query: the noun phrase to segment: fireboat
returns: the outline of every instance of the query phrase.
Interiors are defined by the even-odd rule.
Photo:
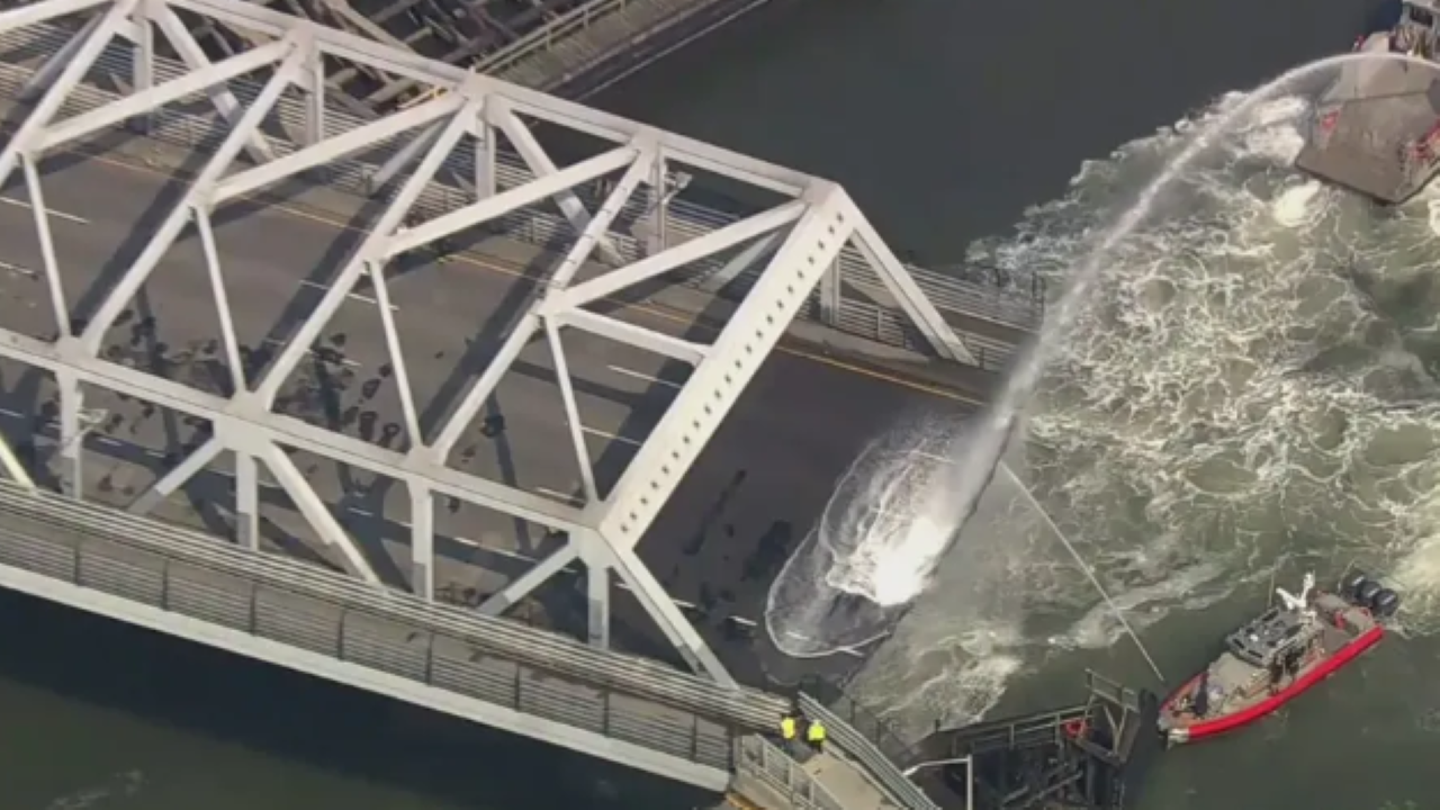
[[[1178,745],[1216,736],[1256,722],[1280,708],[1374,647],[1384,637],[1386,620],[1393,616],[1401,603],[1398,594],[1358,572],[1345,578],[1335,593],[1316,590],[1314,574],[1305,574],[1301,594],[1295,595],[1280,587],[1275,592],[1282,602],[1225,637],[1226,650],[1206,668],[1169,696],[1160,706],[1158,725],[1167,745]]]
[[[1440,171],[1440,0],[1404,0],[1399,21],[1389,30],[1362,36],[1352,49],[1358,53],[1391,53],[1409,56],[1410,60],[1393,59],[1352,61],[1343,66],[1338,77],[1318,96],[1304,145],[1294,164],[1298,169],[1325,182],[1352,190],[1384,205],[1399,205],[1423,190]]]

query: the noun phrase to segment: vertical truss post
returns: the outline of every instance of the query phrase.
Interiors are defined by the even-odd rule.
[[[0,433],[0,464],[15,482],[27,489],[35,489],[36,485],[4,435]]]
[[[475,140],[474,163],[475,174],[474,182],[477,201],[496,195],[496,134],[486,117],[482,116],[477,121],[474,133]]]
[[[433,601],[435,586],[434,555],[434,527],[435,505],[432,493],[427,487],[411,481],[408,485],[411,502],[411,540],[412,562],[411,587],[414,594],[428,601]]]
[[[64,101],[80,82],[115,34],[126,21],[137,0],[118,0],[103,17],[101,21],[75,51],[72,61],[68,62],[37,105],[28,115],[0,154],[0,187],[4,186],[15,167],[21,154],[31,148],[32,141],[44,132],[46,127],[63,106]]]
[[[64,290],[61,271],[59,267],[42,186],[35,160],[28,156],[22,156],[22,168],[42,257],[43,267],[49,293],[58,336],[67,337],[71,335],[71,324],[68,309],[68,303]]]
[[[224,443],[217,437],[213,436],[187,457],[157,480],[126,509],[131,513],[137,515],[146,515],[188,481],[207,467],[224,449]]]
[[[244,146],[258,130],[260,124],[293,79],[304,58],[304,52],[309,46],[308,39],[304,48],[297,42],[291,42],[294,48],[269,79],[252,106],[246,110],[200,173],[182,199],[158,227],[145,248],[102,303],[80,337],[87,352],[93,356],[98,353],[107,331],[162,260],[196,210],[205,206],[216,184]]]
[[[82,423],[83,393],[78,376],[69,371],[62,370],[55,373],[60,401],[60,428],[58,456],[59,470],[58,476],[62,493],[76,499],[83,499],[83,467],[85,427]]]
[[[253,551],[258,551],[260,547],[259,512],[259,483],[258,466],[256,457],[246,452],[236,451],[234,455],[235,463],[236,511],[236,542],[243,548]]]
[[[154,27],[150,20],[149,7],[151,0],[140,0],[131,18],[136,24],[136,37],[131,48],[132,70],[132,93],[138,94],[151,89],[154,83]],[[136,117],[128,125],[143,134],[150,132],[154,116],[148,111],[144,114]]]
[[[667,232],[669,201],[669,195],[667,187],[668,164],[663,154],[659,154],[657,149],[657,155],[652,166],[652,175],[649,180],[651,209],[651,223],[647,246],[647,255],[654,255],[666,249],[668,241]]]
[[[91,38],[106,19],[102,14],[93,17],[58,50],[47,58],[44,62],[30,77],[15,96],[21,101],[29,101],[52,86],[63,70],[74,62],[84,44]]]
[[[512,605],[523,599],[541,585],[563,570],[578,558],[580,552],[573,536],[567,545],[557,550],[511,582],[505,588],[489,597],[477,609],[482,615],[499,616]]]
[[[304,140],[305,146],[314,146],[326,137],[326,81],[324,56],[320,49],[316,48],[309,55],[304,70],[306,89],[305,95],[306,105]]]
[[[297,365],[304,360],[316,340],[334,314],[344,304],[360,275],[371,262],[383,261],[392,237],[408,212],[460,139],[469,129],[469,122],[479,114],[484,104],[480,99],[468,103],[452,117],[419,165],[384,211],[348,263],[334,280],[321,301],[286,345],[265,377],[256,388],[256,397],[268,411],[281,387]]]
[[[830,267],[821,277],[819,289],[819,317],[822,323],[833,327],[837,326],[841,306],[842,288],[840,259],[837,255],[836,261],[832,262]]]
[[[586,549],[586,545],[606,542],[593,532],[586,532],[591,536],[582,543],[580,557],[586,569],[587,587],[587,619],[588,641],[590,645],[600,649],[610,649],[611,612],[611,569],[607,557],[602,550],[591,551]]]

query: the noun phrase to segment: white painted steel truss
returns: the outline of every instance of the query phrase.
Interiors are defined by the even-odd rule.
[[[834,262],[843,245],[854,243],[941,357],[968,360],[968,353],[843,190],[831,183],[510,85],[238,0],[45,0],[0,14],[0,33],[76,13],[92,15],[70,44],[36,71],[28,89],[35,107],[0,152],[0,184],[18,169],[26,180],[59,335],[52,343],[0,328],[0,355],[55,373],[61,393],[60,442],[64,484],[78,497],[84,429],[81,383],[129,395],[211,421],[214,435],[130,507],[145,513],[226,450],[235,453],[240,540],[257,546],[257,460],[264,463],[323,541],[340,551],[355,575],[378,585],[379,577],[282,448],[296,448],[406,483],[411,500],[412,588],[429,599],[434,592],[434,495],[446,495],[568,534],[568,544],[487,601],[480,610],[496,614],[575,561],[589,571],[591,641],[608,645],[610,571],[616,572],[692,666],[725,684],[734,682],[636,554],[635,547],[817,284],[839,284]],[[534,302],[433,440],[425,442],[388,302],[385,270],[391,259],[547,198],[555,202],[578,234]],[[245,379],[211,220],[220,205],[408,134],[415,139],[382,172],[397,174],[406,159],[418,161],[319,302],[260,379]],[[220,145],[82,330],[72,331],[37,166],[46,154],[200,92],[208,95],[229,129]],[[548,337],[586,496],[583,508],[450,468],[445,459],[527,343],[539,334]],[[276,395],[353,289],[362,280],[372,283],[400,395],[409,448],[397,453],[272,411]],[[236,395],[226,399],[101,358],[103,338],[185,228],[193,222],[203,248]],[[685,362],[694,370],[613,490],[601,498],[596,486],[559,337],[561,331],[599,336]],[[699,260],[758,240],[776,247],[755,284],[713,343],[694,343],[596,312],[591,305]],[[666,173],[683,165],[787,195],[791,202],[597,275],[592,257],[610,255],[610,226],[637,189],[648,185],[657,217],[664,217]],[[339,135],[324,138],[325,56],[364,65],[438,89],[429,100]],[[409,221],[411,207],[463,136],[492,150],[502,132],[536,175],[533,181],[498,192],[482,175],[470,204],[425,222]],[[105,47],[117,36],[134,44],[133,94],[61,121],[56,115]],[[260,45],[212,65],[175,13],[181,10],[264,35]],[[519,114],[610,141],[614,148],[562,170],[538,144]],[[281,157],[260,127],[284,92],[294,87],[306,93],[308,142]],[[153,73],[158,31],[190,69],[183,77],[157,84]],[[258,71],[266,80],[250,107],[241,106],[225,82]],[[574,188],[606,177],[617,177],[599,210],[588,212]],[[0,464],[22,483],[35,484],[0,437]],[[254,164],[236,169],[243,151]]]

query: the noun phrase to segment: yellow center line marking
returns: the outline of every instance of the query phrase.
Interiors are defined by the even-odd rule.
[[[776,345],[775,351],[918,392],[974,406],[982,406],[985,401],[940,386],[908,378],[897,374],[866,367],[798,348]],[[343,231],[369,233],[369,230],[323,214],[283,203],[266,203],[264,211],[276,211]],[[520,269],[506,266],[498,260],[462,253],[451,256],[451,260],[502,275],[523,280],[533,286],[539,286]],[[93,155],[77,150],[56,150],[60,152],[71,151],[105,165],[140,174],[173,179],[170,173],[103,155]],[[653,304],[632,304],[611,299],[610,302],[676,323],[693,324],[693,319],[666,310]],[[262,191],[236,198],[264,203]],[[707,326],[698,325],[713,335],[718,331]],[[331,192],[344,195],[344,191],[332,190]]]

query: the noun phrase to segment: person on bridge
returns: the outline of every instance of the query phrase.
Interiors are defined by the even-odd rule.
[[[826,730],[822,723],[817,720],[811,720],[806,731],[806,741],[816,753],[823,753],[824,744],[827,736]]]
[[[798,739],[799,729],[799,718],[798,713],[792,711],[784,715],[780,722],[781,737],[784,742],[789,743],[793,743]]]

